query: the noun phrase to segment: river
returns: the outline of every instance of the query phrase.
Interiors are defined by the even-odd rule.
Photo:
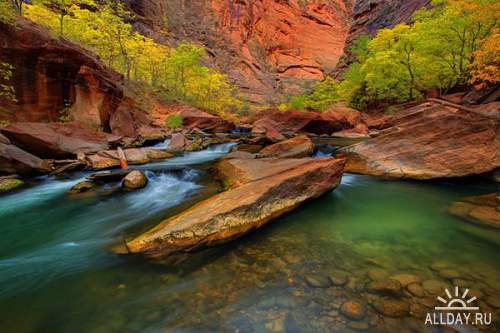
[[[347,320],[338,309],[346,299],[368,304],[372,298],[363,290],[372,275],[385,277],[397,274],[412,274],[422,281],[435,280],[451,285],[460,284],[475,291],[483,311],[494,311],[493,317],[500,318],[499,313],[486,300],[500,298],[500,246],[488,235],[481,237],[464,228],[465,224],[445,211],[448,203],[463,196],[495,192],[494,184],[476,180],[423,182],[382,180],[373,177],[345,174],[338,189],[278,219],[259,231],[232,243],[182,258],[176,263],[150,263],[138,258],[112,254],[108,248],[119,240],[137,233],[197,201],[216,193],[219,188],[209,175],[207,165],[228,152],[232,145],[224,144],[169,160],[138,167],[147,171],[149,183],[146,188],[135,192],[85,197],[71,197],[64,193],[88,174],[82,173],[63,179],[44,177],[32,180],[30,188],[0,197],[0,322],[2,333],[20,332],[348,332],[354,329],[380,333],[395,328],[398,332],[424,326],[422,304],[436,298],[403,298],[412,308],[412,314],[398,319],[380,315],[368,305],[365,317],[358,321]],[[340,287],[314,285],[311,281],[338,271],[348,272],[348,283]],[[456,275],[447,278],[435,267],[445,267]]]

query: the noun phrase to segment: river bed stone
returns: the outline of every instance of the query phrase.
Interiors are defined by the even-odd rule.
[[[350,319],[356,320],[360,320],[364,318],[366,314],[366,308],[364,304],[359,301],[354,300],[350,300],[343,303],[340,308],[340,313],[344,315],[346,317]]]

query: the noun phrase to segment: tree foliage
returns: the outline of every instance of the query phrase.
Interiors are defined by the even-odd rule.
[[[172,114],[168,116],[165,121],[165,127],[169,129],[174,129],[182,127],[183,123],[183,118],[181,115],[177,114]]]
[[[437,89],[442,94],[455,87],[465,87],[472,81],[479,87],[499,82],[499,37],[500,3],[496,0],[434,0],[432,9],[423,9],[414,14],[414,24],[399,24],[392,28],[381,29],[372,40],[363,35],[349,48],[355,60],[348,68],[344,75],[344,80],[334,83],[329,82],[331,89],[327,90],[328,97],[317,92],[325,92],[321,82],[309,95],[294,97],[290,100],[301,100],[303,108],[324,109],[325,104],[321,103],[317,106],[315,102],[326,101],[332,102],[345,101],[354,107],[362,109],[380,102],[402,102],[419,98],[429,89]]]
[[[472,83],[479,89],[483,88],[489,85],[500,84],[500,29],[496,28],[492,34],[481,42],[479,49],[475,52],[474,59],[471,67],[472,69]]]
[[[8,63],[0,61],[0,98],[7,99],[16,102],[16,96],[14,87],[10,83],[11,77],[12,79],[14,67]]]
[[[241,107],[241,102],[235,97],[236,93],[226,76],[211,68],[201,65],[206,54],[203,48],[195,45],[182,43],[176,48],[170,48],[160,44],[134,30],[130,22],[133,15],[124,8],[122,2],[106,0],[97,1],[89,0],[41,0],[26,6],[25,12],[28,18],[49,28],[54,34],[71,40],[95,52],[105,64],[123,74],[127,81],[137,81],[147,84],[154,90],[168,98],[185,101],[203,109],[221,114]]]
[[[0,23],[8,24],[12,24],[14,22],[14,18],[13,7],[10,3],[6,1],[2,1],[1,3],[0,1]]]

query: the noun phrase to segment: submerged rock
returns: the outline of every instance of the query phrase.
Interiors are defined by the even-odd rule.
[[[407,291],[412,295],[418,297],[423,297],[425,294],[425,292],[423,288],[420,284],[415,282],[416,283],[411,283],[406,286]]]
[[[147,232],[127,242],[128,249],[132,253],[140,253],[149,257],[165,256],[179,251],[189,251],[203,247],[215,245],[232,240],[258,228],[281,215],[294,209],[305,201],[315,198],[335,188],[339,184],[344,164],[344,160],[330,159],[316,159],[295,168],[291,168],[278,174],[250,182],[214,196],[201,202],[182,213],[166,220]]]
[[[366,290],[369,292],[384,295],[396,297],[400,297],[402,294],[402,287],[400,282],[396,280],[388,279],[382,280],[374,281],[370,283],[366,286]]]
[[[422,283],[423,290],[424,289],[428,294],[435,295],[445,292],[443,291],[449,286],[445,283],[437,280],[427,280]]]
[[[329,274],[329,278],[333,285],[336,286],[341,286],[345,285],[348,281],[348,279],[349,273],[345,272],[346,271],[335,270]]]
[[[420,278],[417,276],[413,274],[403,273],[399,274],[398,274],[390,276],[390,279],[394,280],[399,281],[402,286],[404,287],[410,284],[420,282]]]
[[[131,190],[143,188],[147,185],[148,180],[144,173],[142,171],[138,170],[134,170],[130,172],[123,178],[122,187],[126,189],[133,189]]]
[[[373,308],[382,315],[392,317],[403,317],[409,315],[410,308],[409,304],[405,302],[400,300],[384,298],[380,298],[372,303]]]
[[[434,103],[424,103],[416,107],[403,111],[394,118],[394,126],[388,129],[377,137],[358,144],[340,149],[339,153],[347,158],[346,171],[356,173],[399,178],[429,179],[447,177],[459,177],[484,173],[491,171],[500,166],[500,138],[499,133],[500,123],[498,119],[470,112],[433,102]]]
[[[331,286],[331,282],[328,277],[319,275],[307,275],[305,278],[306,283],[310,286],[314,288],[327,288]]]
[[[466,221],[479,226],[489,228],[500,229],[500,193],[493,193],[479,196],[467,197],[459,201],[452,203],[448,210],[452,214],[461,218]]]
[[[266,147],[260,151],[260,157],[296,158],[311,156],[314,150],[314,145],[307,135],[301,135]]]
[[[340,309],[340,313],[344,315],[346,317],[350,319],[356,320],[360,320],[364,318],[366,314],[366,309],[365,305],[358,301],[352,300],[348,300],[341,305]]]

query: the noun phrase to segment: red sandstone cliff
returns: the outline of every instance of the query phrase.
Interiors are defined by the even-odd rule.
[[[0,24],[0,60],[7,62],[15,67],[11,81],[15,89],[18,102],[14,103],[6,100],[0,100],[0,119],[12,121],[57,121],[64,109],[71,107],[70,120],[75,120],[93,127],[107,128],[110,114],[115,108],[122,96],[122,89],[119,84],[122,79],[121,75],[103,66],[99,59],[90,52],[68,41],[52,38],[47,30],[35,24],[25,20],[18,20],[15,26]]]
[[[210,55],[212,64],[222,69],[242,91],[250,101],[267,103],[279,100],[280,96],[299,93],[313,81],[320,80],[333,71],[350,42],[363,33],[375,33],[377,29],[409,21],[414,11],[429,4],[431,0],[194,0],[190,1],[176,0],[163,1],[159,0],[129,0],[128,4],[137,15],[137,28],[161,41],[172,44],[180,40],[189,40],[205,45]]]
[[[275,101],[277,96],[284,94],[300,93],[308,82],[321,79],[333,70],[342,54],[350,25],[351,1],[333,0],[310,1],[246,0],[195,0],[191,1],[173,0],[167,2],[156,0],[129,0],[130,7],[137,13],[140,30],[166,42],[174,42],[178,40],[191,40],[205,45],[213,63],[227,73],[251,101],[268,103]],[[168,22],[168,38],[165,32],[165,23]]]

